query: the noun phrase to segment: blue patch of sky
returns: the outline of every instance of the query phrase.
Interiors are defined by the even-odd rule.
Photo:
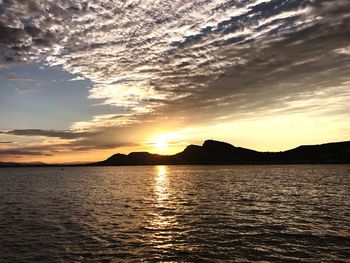
[[[88,89],[93,85],[89,79],[69,81],[79,76],[65,71],[57,67],[53,68],[40,63],[33,64],[22,64],[0,69],[0,130],[17,129],[27,129],[31,128],[42,129],[68,129],[71,124],[78,121],[88,121],[95,115],[116,113],[117,114],[121,112],[118,108],[105,105],[98,105],[102,101],[87,99],[88,95]]]

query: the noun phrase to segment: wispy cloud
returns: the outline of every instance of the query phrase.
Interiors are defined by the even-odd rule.
[[[340,69],[348,64],[349,57],[327,55],[336,50],[346,50],[348,30],[346,22],[349,18],[349,5],[348,1],[281,1],[208,1],[200,0],[188,2],[181,0],[170,3],[155,1],[103,1],[85,2],[71,1],[52,1],[13,1],[3,3],[4,12],[0,31],[3,37],[1,41],[4,57],[27,61],[44,59],[51,65],[61,65],[67,70],[90,79],[94,82],[89,98],[102,100],[107,104],[125,108],[135,112],[150,112],[163,106],[182,105],[184,109],[188,107],[183,101],[193,102],[206,97],[221,99],[224,95],[234,105],[238,102],[234,101],[236,93],[249,93],[254,90],[259,93],[268,92],[272,86],[279,86],[288,71],[305,88],[292,91],[287,86],[278,96],[289,96],[309,89],[308,81],[323,76],[328,79],[331,72],[327,73],[328,69]],[[303,64],[306,59],[315,59],[311,62]],[[327,60],[338,62],[331,65]],[[328,85],[317,85],[319,89]]]
[[[52,137],[64,139],[74,139],[84,137],[85,137],[92,134],[88,132],[84,132],[64,131],[47,130],[35,129],[22,129],[20,130],[0,131],[0,134],[6,135],[27,136],[35,136]]]
[[[6,141],[0,142],[7,146],[4,148],[0,149],[2,155],[38,155],[49,156],[60,153],[65,152],[85,151],[96,150],[115,149],[121,147],[134,147],[138,145],[127,137],[130,132],[130,127],[124,126],[119,128],[117,136],[115,133],[114,126],[109,128],[105,125],[101,125],[103,129],[99,129],[97,125],[89,128],[89,131],[83,131],[86,127],[78,125],[80,130],[59,131],[55,130],[29,129],[14,130],[4,131],[0,131],[0,135],[7,136],[14,136],[15,139],[19,136],[24,138],[28,137],[43,138],[38,142],[34,141],[29,143],[25,143],[22,147],[17,144],[12,145],[10,141]],[[118,117],[114,117],[110,119],[115,119]]]
[[[20,149],[9,149],[1,150],[0,148],[0,155],[4,155],[8,156],[12,155],[19,156],[50,156],[52,155],[45,152],[31,151],[27,151]]]
[[[350,4],[348,0],[289,0],[253,0],[247,1],[205,0],[186,1],[182,0],[166,1],[151,0],[139,1],[74,1],[3,1],[0,28],[0,62],[4,65],[18,61],[26,62],[43,61],[50,66],[60,65],[66,70],[79,76],[73,80],[86,78],[93,82],[88,98],[95,100],[100,104],[114,106],[121,114],[96,115],[93,119],[72,123],[72,131],[42,131],[38,130],[12,131],[12,135],[55,137],[59,138],[92,143],[101,134],[109,134],[113,126],[122,134],[130,127],[151,122],[191,124],[245,118],[263,113],[315,111],[325,114],[331,114],[335,111],[349,113],[349,96],[348,89],[350,78],[349,34]],[[109,144],[120,145],[120,141]]]
[[[136,124],[139,124],[140,122],[137,115],[133,114],[109,114],[105,115],[100,115],[94,116],[92,120],[84,121],[77,122],[72,125],[72,130],[80,132],[80,133],[86,131],[97,131],[101,129],[117,127],[124,127]]]
[[[43,89],[36,87],[32,88],[34,87],[18,87],[16,88],[15,89],[16,93],[19,94],[25,94],[36,93],[42,91]]]
[[[8,74],[6,77],[7,80],[17,81],[24,82],[38,82],[38,80],[25,76],[20,76],[15,73],[10,73],[12,74]]]

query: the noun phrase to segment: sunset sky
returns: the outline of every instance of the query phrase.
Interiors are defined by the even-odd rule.
[[[222,140],[238,146],[264,151],[281,151],[301,145],[350,140],[350,0],[344,0],[146,0],[91,0],[87,1],[67,0],[44,1],[30,0],[0,0],[0,161],[29,162],[81,162],[102,160],[117,152],[148,151],[154,153],[169,154],[181,151],[187,144],[201,144],[206,139]]]

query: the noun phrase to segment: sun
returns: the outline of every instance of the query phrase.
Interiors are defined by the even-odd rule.
[[[180,134],[175,132],[170,132],[172,133],[167,133],[155,136],[152,140],[151,142],[153,146],[155,151],[159,153],[163,153],[168,152],[170,146],[171,147],[173,145],[178,143],[178,140],[182,139],[184,137]]]
[[[154,144],[155,149],[159,152],[164,152],[166,149],[167,145],[167,141],[165,139],[161,138],[157,138],[157,139]]]

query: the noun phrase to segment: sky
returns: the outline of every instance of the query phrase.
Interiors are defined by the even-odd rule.
[[[282,151],[301,145],[350,140],[350,0],[344,0],[149,0],[57,0],[53,1],[19,0],[0,0],[0,161],[66,163],[102,160],[117,152],[148,151],[153,153],[172,154],[181,151],[189,144],[201,144],[207,139],[226,141],[234,145],[262,151]]]

